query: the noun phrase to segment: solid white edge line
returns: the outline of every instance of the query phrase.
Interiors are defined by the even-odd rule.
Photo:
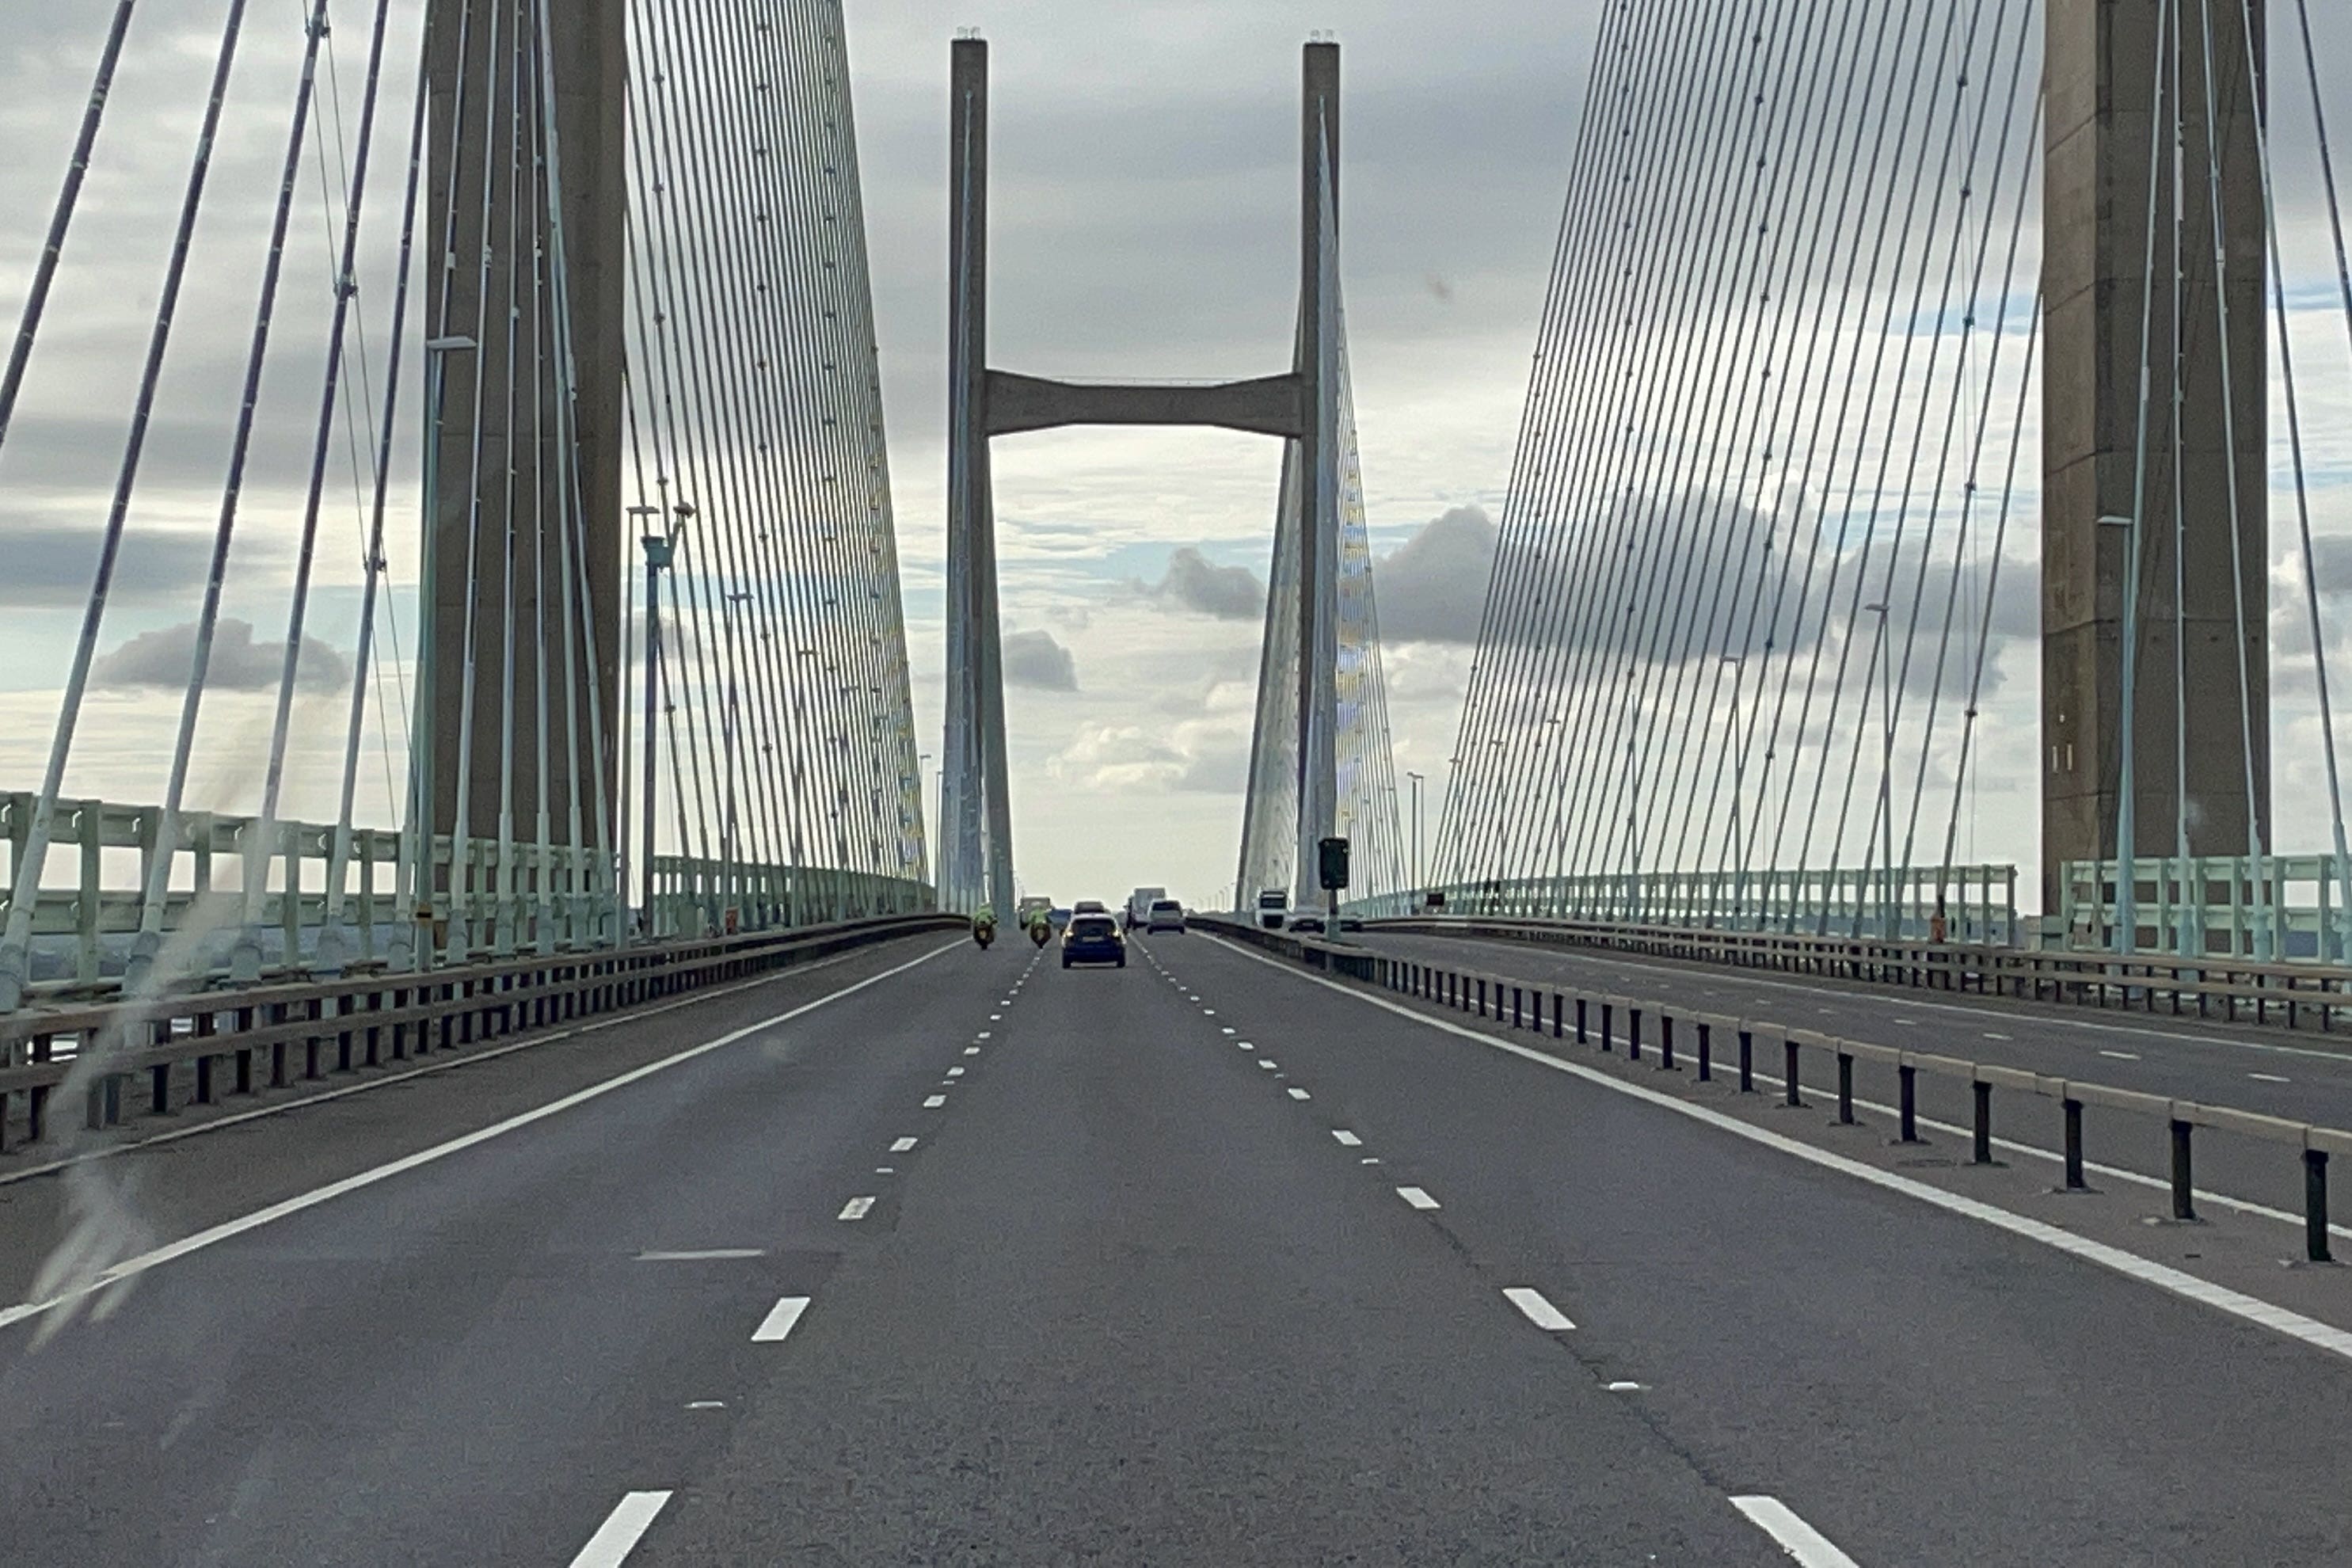
[[[811,1304],[811,1298],[804,1296],[786,1296],[779,1300],[759,1324],[751,1337],[753,1343],[770,1343],[781,1342],[790,1334]]]
[[[1397,1195],[1416,1210],[1433,1210],[1441,1207],[1440,1204],[1423,1188],[1416,1186],[1400,1186],[1395,1189]]]
[[[1228,942],[1231,951],[1308,983],[1324,986],[1407,1019],[1475,1042],[1664,1109],[1750,1142],[2010,1233],[2351,1361],[2352,1333],[2305,1315],[2029,1217],[1853,1160],[1593,1068],[1420,1013],[1371,993],[1300,971]]]
[[[1573,1331],[1575,1324],[1540,1292],[1529,1287],[1510,1287],[1502,1291],[1506,1299],[1537,1327],[1549,1331]]]
[[[1,1187],[79,1165],[210,1133],[250,1121],[305,1109],[425,1076],[495,1060],[514,1054],[650,1018],[836,965],[871,948],[851,950],[793,967],[688,994],[679,998],[459,1055],[445,1055],[418,1065],[313,1093],[77,1152],[0,1174]]]
[[[1853,1560],[1777,1499],[1763,1495],[1734,1496],[1728,1500],[1748,1520],[1774,1540],[1789,1556],[1805,1568],[1859,1568]]]
[[[571,1563],[571,1568],[619,1568],[674,1494],[668,1489],[627,1492]]]
[[[765,1019],[760,1020],[492,1124],[211,1226],[115,1264],[46,1299],[0,1309],[0,1328],[5,1328],[221,1242],[448,1157],[771,1029],[926,963],[961,945],[950,942],[929,952]]]

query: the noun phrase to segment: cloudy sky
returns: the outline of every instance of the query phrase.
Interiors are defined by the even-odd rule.
[[[1006,368],[1067,376],[1240,377],[1284,367],[1296,305],[1298,46],[1313,29],[1345,24],[1343,275],[1399,769],[1429,774],[1433,827],[1557,233],[1599,0],[1505,0],[1443,9],[1401,0],[1309,5],[1282,0],[845,0],[920,734],[937,752],[940,698],[948,41],[976,26],[993,44],[992,362]],[[1000,440],[995,456],[1018,868],[1030,887],[1067,899],[1153,882],[1205,900],[1232,877],[1279,453],[1275,442],[1223,433],[1075,430]],[[13,656],[0,666],[0,787],[37,783],[222,11],[222,0],[146,0],[24,408],[0,459],[0,528],[12,541],[0,591]],[[256,0],[119,588],[68,791],[133,801],[157,797],[173,698],[152,682],[200,583],[300,36],[303,0]],[[207,707],[191,804],[249,807],[277,654],[316,383],[289,374],[264,383],[257,453],[233,566],[226,689]],[[0,4],[0,320],[15,321],[110,5]],[[1991,777],[1979,854],[2031,860],[2034,659],[2024,626],[2015,626],[1990,730],[2016,765]],[[329,669],[354,646],[359,523],[346,449],[367,432],[340,433],[328,543],[305,662]],[[331,234],[307,165],[279,331],[288,364],[323,339]],[[298,726],[289,810],[331,817],[341,741],[325,683],[303,699],[323,721]],[[400,755],[401,665],[388,663],[359,814],[385,822]],[[363,8],[337,0],[329,123],[355,121]],[[2307,802],[2318,784],[2310,717],[2282,712],[2280,789]],[[2327,331],[2333,271],[2317,247],[2289,282]],[[2312,406],[2340,431],[2352,382],[2332,370]],[[414,528],[393,549],[394,579],[414,582]],[[388,125],[404,118],[406,69],[387,81]],[[380,259],[362,279],[363,297],[389,298]],[[2308,170],[2282,164],[2291,210]],[[2280,584],[2298,581],[2279,527]],[[359,375],[381,377],[381,343]]]
[[[1045,374],[1181,377],[1259,374],[1286,366],[1296,302],[1298,46],[1332,14],[1309,5],[970,0],[957,5],[851,0],[847,8],[920,733],[935,753],[940,709],[947,45],[960,26],[978,26],[994,45],[993,360]],[[1231,879],[1279,455],[1275,442],[1223,433],[1070,431],[1000,441],[996,458],[1018,853],[1023,879],[1066,899],[1154,881],[1204,899]],[[1456,507],[1497,511],[1555,230],[1592,29],[1584,0],[1477,7],[1439,19],[1423,5],[1355,3],[1345,9],[1345,274],[1370,518],[1382,551]],[[217,0],[145,0],[21,417],[0,460],[0,521],[17,540],[0,595],[23,653],[0,671],[0,784],[37,784],[222,9]],[[159,796],[173,694],[142,682],[194,604],[218,484],[299,40],[299,0],[255,4],[103,651],[68,789],[137,801]],[[18,215],[47,212],[110,6],[0,6],[0,204]],[[291,374],[265,382],[256,466],[232,564],[228,676],[275,667],[314,389]],[[1429,773],[1450,748],[1467,651],[1452,640],[1397,647],[1389,657],[1401,767]],[[253,742],[267,731],[268,676],[230,681],[206,709],[191,803],[233,808],[251,804]],[[278,332],[288,364],[322,336],[328,238],[307,167]],[[358,517],[341,452],[312,632],[344,656],[355,642]],[[299,726],[292,810],[331,816],[337,723]],[[1427,575],[1420,618],[1450,640],[1475,636],[1477,541],[1449,580]],[[12,321],[39,243],[35,223],[0,230],[0,303]],[[361,7],[336,0],[343,118],[354,124],[364,35]],[[373,721],[361,816],[382,819],[400,746]],[[401,541],[393,572],[414,574],[414,541]],[[387,103],[405,106],[404,70],[387,85]]]

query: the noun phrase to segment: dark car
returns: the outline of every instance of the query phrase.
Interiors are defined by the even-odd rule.
[[[1339,919],[1338,925],[1339,931],[1342,933],[1359,933],[1365,930],[1361,917],[1342,915]]]
[[[1126,962],[1126,941],[1116,920],[1108,913],[1082,913],[1074,915],[1062,937],[1062,965],[1066,969],[1081,963],[1112,963],[1123,969]]]
[[[1298,912],[1291,915],[1287,922],[1289,931],[1295,933],[1324,934],[1326,929],[1324,916],[1310,912]]]

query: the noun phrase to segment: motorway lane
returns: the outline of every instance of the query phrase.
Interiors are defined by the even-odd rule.
[[[939,950],[930,964],[561,1112],[152,1269],[101,1319],[88,1313],[41,1343],[38,1317],[0,1331],[0,1505],[8,1561],[86,1563],[562,1562],[589,1536],[622,1478],[648,1464],[682,1470],[721,1440],[731,1414],[693,1403],[726,1394],[753,1371],[745,1329],[785,1290],[813,1289],[865,1234],[834,1217],[851,1196],[890,1194],[887,1146],[940,1121],[921,1106],[1009,970],[935,939],[896,951],[898,963]],[[79,1169],[82,1212],[111,1213],[137,1161],[203,1156],[204,1139]],[[644,1024],[675,1052],[710,1038],[725,1004]],[[813,974],[755,989],[777,1010],[822,992]],[[263,1125],[299,1131],[303,1112]],[[664,1258],[721,1249],[747,1256]]]
[[[1559,1340],[1528,1318],[1402,1203],[1384,1176],[1333,1141],[1277,1071],[1249,1067],[1209,1005],[1189,1001],[1139,959],[1124,971],[1046,971],[1027,987],[990,1068],[910,1169],[888,1246],[846,1261],[824,1287],[710,1473],[686,1482],[632,1563],[1567,1563],[1671,1562],[1760,1565],[1782,1560],[1763,1535]]]
[[[1906,1047],[2143,1092],[2341,1127],[2352,1127],[2352,1049],[2265,1031],[2151,1019],[2130,1021],[2099,1012],[1893,989],[1807,984],[1787,977],[1497,941],[1369,933],[1360,939],[1372,949],[1420,962],[1671,1002],[1688,1010],[1734,1015],[1877,1044]],[[2206,1131],[2197,1138],[2197,1186],[2300,1224],[2304,1177],[2295,1150]],[[2087,1113],[2085,1140],[2096,1179],[2138,1180],[2152,1194],[2168,1181],[2168,1131],[2161,1120],[2099,1110]],[[1996,1129],[2015,1156],[2037,1150],[2054,1164],[2061,1143],[2055,1105],[1996,1095]],[[1923,1073],[1917,1079],[1918,1114],[1944,1125],[1927,1136],[1964,1153],[1972,1109],[1968,1085]],[[1835,1096],[1834,1061],[1816,1051],[1800,1068],[1808,1096]],[[1892,1071],[1859,1067],[1857,1094],[1889,1106],[1895,1093]],[[1758,1069],[1779,1083],[1779,1042],[1759,1043]]]
[[[1329,1131],[1347,1131],[1391,1182],[1423,1188],[1442,1206],[1424,1216],[1482,1274],[1536,1285],[1579,1326],[1568,1338],[1600,1377],[1642,1384],[1633,1400],[1654,1429],[1722,1486],[1778,1495],[1862,1563],[2352,1562],[2352,1522],[2341,1502],[2352,1479],[2352,1365],[2009,1234],[1738,1139],[1269,967],[1255,954],[1193,936],[1153,943],[1163,963],[1314,1098],[1298,1109]]]

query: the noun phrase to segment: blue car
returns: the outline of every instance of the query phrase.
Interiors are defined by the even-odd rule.
[[[1115,919],[1107,913],[1082,913],[1073,916],[1062,938],[1062,965],[1066,969],[1081,963],[1111,963],[1123,968],[1126,962],[1126,941]]]

